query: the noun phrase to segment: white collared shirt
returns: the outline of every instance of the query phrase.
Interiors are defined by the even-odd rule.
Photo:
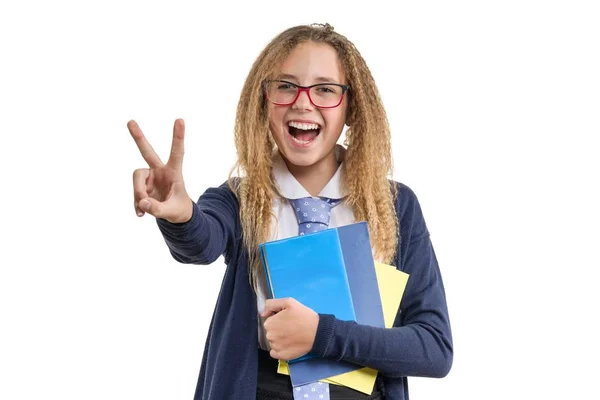
[[[274,156],[272,174],[279,193],[283,198],[276,197],[273,201],[273,218],[271,224],[271,234],[270,241],[288,238],[299,234],[299,224],[293,208],[286,199],[296,199],[311,196],[289,171],[281,155],[277,152]],[[356,222],[351,208],[341,201],[338,205],[332,208],[329,227],[336,227],[348,225]],[[342,166],[341,163],[334,175],[318,195],[334,199],[344,198],[346,194],[341,182]],[[260,270],[258,276],[257,306],[259,314],[264,310],[265,300],[268,292],[264,275],[264,271]],[[263,350],[270,350],[265,335],[263,325],[264,319],[259,315],[258,333],[259,345]],[[338,161],[343,160],[345,149],[340,145],[336,145],[335,152]]]

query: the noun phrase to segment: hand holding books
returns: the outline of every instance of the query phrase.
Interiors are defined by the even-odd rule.
[[[265,309],[260,316],[267,319],[264,323],[267,338],[271,349],[270,354],[272,358],[283,360],[289,360],[297,358],[306,354],[311,350],[314,342],[319,320],[319,316],[316,312],[300,303],[292,297],[278,299],[267,299],[265,305]]]

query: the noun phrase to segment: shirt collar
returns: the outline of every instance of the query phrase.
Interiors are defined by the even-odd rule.
[[[282,197],[289,199],[295,199],[312,196],[307,191],[296,179],[289,171],[285,162],[278,150],[273,154],[273,165],[272,170],[273,178],[279,193]],[[345,154],[345,148],[340,145],[336,145],[335,150],[336,159],[342,162],[331,179],[317,196],[335,199],[340,199],[346,196],[346,192],[342,184],[342,167]]]

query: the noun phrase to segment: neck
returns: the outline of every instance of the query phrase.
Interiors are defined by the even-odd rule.
[[[287,167],[290,172],[296,179],[307,191],[312,196],[317,196],[331,179],[336,172],[339,166],[339,163],[336,158],[334,150],[330,154],[321,160],[314,164],[309,166],[299,166],[291,164],[286,160]]]

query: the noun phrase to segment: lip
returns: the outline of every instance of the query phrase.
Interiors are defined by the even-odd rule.
[[[297,149],[307,149],[313,146],[318,139],[322,133],[323,127],[320,123],[310,120],[295,119],[291,119],[284,124],[285,131],[287,139],[291,146]],[[320,131],[318,135],[310,142],[306,144],[302,144],[295,141],[293,137],[289,132],[289,122],[294,122],[312,124],[316,124],[320,127]]]
[[[286,127],[287,126],[289,126],[289,123],[292,122],[302,123],[311,124],[315,124],[319,126],[322,130],[322,124],[316,121],[303,119],[291,119],[285,122]]]

